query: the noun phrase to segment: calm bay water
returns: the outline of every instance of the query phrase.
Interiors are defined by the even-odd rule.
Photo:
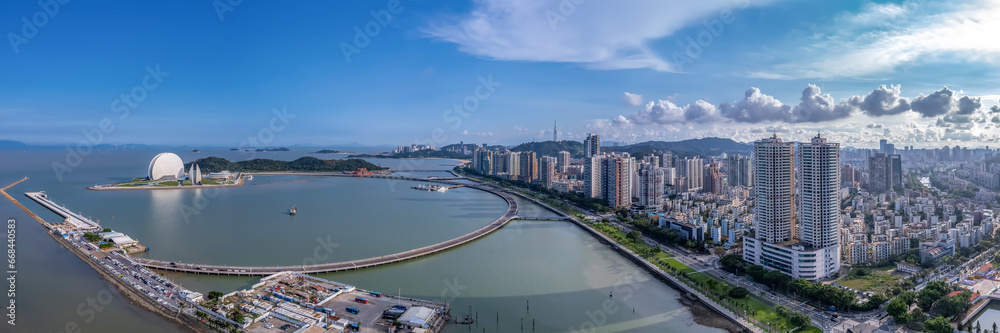
[[[253,183],[300,181],[222,189],[215,193],[202,190],[103,192],[86,190],[85,186],[142,177],[148,162],[158,151],[149,150],[96,152],[60,182],[49,164],[64,160],[65,150],[37,149],[33,150],[0,150],[0,182],[4,186],[28,175],[31,179],[10,190],[23,204],[50,221],[57,218],[19,194],[28,191],[44,190],[57,202],[131,236],[153,249],[148,257],[177,261],[256,265],[283,265],[348,260],[397,252],[449,239],[490,223],[507,208],[502,199],[487,193],[467,188],[440,193],[410,190],[415,183],[353,178],[278,176],[256,177]],[[659,332],[666,331],[715,332],[719,330],[693,324],[690,312],[676,301],[678,293],[574,226],[565,222],[515,221],[503,229],[474,242],[446,252],[398,264],[357,271],[323,274],[319,276],[379,291],[452,303],[454,315],[479,312],[479,326],[449,326],[446,331],[516,331],[523,317],[527,330],[533,318],[536,332]],[[0,204],[0,213],[18,219],[19,245],[18,324],[13,332],[63,332],[67,322],[75,322],[83,332],[174,332],[180,329],[164,319],[134,307],[106,285],[93,270],[45,235],[43,229],[9,203]],[[188,288],[204,292],[212,290],[229,291],[248,287],[259,278],[221,277],[171,273],[166,275]],[[448,169],[454,160],[372,160],[387,167],[422,169]],[[218,156],[236,160],[253,156],[223,150],[179,154],[186,162],[204,156]],[[520,216],[542,216],[552,214],[538,206],[520,201]],[[256,157],[290,160],[305,155],[305,151],[258,153]],[[89,296],[108,300],[99,312],[79,311]],[[284,213],[294,204],[301,213],[293,218]],[[196,208],[196,214],[177,208],[186,205]],[[444,173],[418,173],[439,176]]]

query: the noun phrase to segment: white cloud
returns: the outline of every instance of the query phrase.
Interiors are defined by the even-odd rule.
[[[703,100],[682,106],[666,100],[650,101],[634,113],[627,116],[619,115],[611,119],[589,120],[587,129],[618,141],[676,140],[704,137],[723,137],[741,141],[753,141],[775,132],[790,140],[805,140],[819,132],[837,142],[852,146],[869,147],[882,138],[902,144],[915,144],[923,146],[936,146],[944,143],[975,140],[986,141],[1000,141],[1000,133],[993,129],[1000,126],[1000,106],[985,107],[978,96],[963,95],[961,90],[955,91],[945,88],[925,94],[919,94],[911,100],[901,96],[899,85],[888,86],[882,85],[867,94],[836,101],[833,96],[821,92],[818,86],[809,85],[802,91],[800,102],[796,106],[787,105],[753,87],[746,91],[744,98],[730,104],[715,106]]]
[[[721,112],[723,116],[741,122],[757,123],[767,121],[791,121],[791,107],[782,103],[774,97],[761,93],[757,87],[752,87],[746,91],[743,99],[736,102],[731,105],[726,103],[720,105]]]
[[[484,137],[490,137],[494,136],[494,132],[471,132],[467,130],[465,130],[460,134],[464,135],[468,135]]]
[[[642,105],[643,101],[643,99],[642,95],[630,93],[628,92],[624,92],[623,103],[630,106],[638,106]]]
[[[976,0],[961,2],[935,2],[912,0],[899,4],[869,4],[856,13],[845,14],[829,24],[820,25],[808,45],[795,54],[802,57],[786,61],[770,70],[754,72],[749,76],[764,78],[815,78],[864,77],[891,72],[903,65],[968,61],[1000,65],[1000,43],[993,42],[1000,27],[1000,0]]]
[[[627,69],[648,68],[660,71],[677,72],[678,68],[668,60],[669,55],[660,55],[650,50],[650,42],[669,36],[681,29],[711,17],[717,17],[725,10],[733,10],[751,5],[757,6],[765,4],[771,0],[754,1],[738,0],[671,1],[651,0],[590,1],[548,0],[476,0],[471,12],[424,29],[424,33],[431,37],[457,44],[462,52],[498,60],[576,63],[595,69]]]
[[[897,114],[911,110],[910,102],[905,98],[901,97],[901,85],[881,85],[864,97],[856,96],[851,97],[846,103],[868,115],[878,117]]]

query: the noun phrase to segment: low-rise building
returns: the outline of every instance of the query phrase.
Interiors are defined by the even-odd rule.
[[[839,272],[840,246],[821,248],[806,248],[795,241],[778,244],[763,242],[752,237],[745,237],[743,248],[745,260],[752,264],[759,265],[771,270],[777,270],[794,278],[801,278],[814,281],[829,277]]]
[[[906,262],[901,261],[896,263],[896,270],[902,272],[912,274],[916,273],[922,270],[922,268],[916,265],[910,264]]]

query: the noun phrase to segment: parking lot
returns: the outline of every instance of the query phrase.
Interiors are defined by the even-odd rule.
[[[135,264],[125,257],[118,253],[110,253],[95,249],[84,240],[79,237],[71,237],[67,239],[76,246],[80,248],[112,274],[134,288],[157,302],[176,308],[178,307],[178,298],[183,296],[178,295],[179,287],[146,268]]]
[[[384,331],[384,327],[388,327],[389,321],[381,319],[383,312],[394,305],[402,305],[410,308],[410,303],[396,301],[399,299],[386,297],[376,297],[360,290],[350,292],[342,294],[322,305],[335,311],[338,317],[344,318],[353,322],[359,322],[362,328],[362,332],[366,331],[365,328],[369,328],[376,327],[378,331]],[[360,310],[358,314],[351,314],[346,311],[347,306]],[[356,297],[367,299],[368,303],[366,304],[355,301]]]
[[[289,332],[293,332],[298,329],[297,325],[288,322],[269,315],[266,321],[260,321],[249,326],[245,331],[252,333],[268,333]],[[285,326],[285,325],[289,325],[285,331],[280,328]]]

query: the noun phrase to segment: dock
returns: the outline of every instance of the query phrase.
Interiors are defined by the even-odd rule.
[[[73,226],[69,229],[87,230],[92,229],[99,229],[100,225],[96,222],[77,213],[75,213],[63,206],[59,205],[48,199],[44,192],[26,192],[25,195],[41,205],[47,208],[54,213],[64,218],[64,221],[68,224],[65,226]]]

